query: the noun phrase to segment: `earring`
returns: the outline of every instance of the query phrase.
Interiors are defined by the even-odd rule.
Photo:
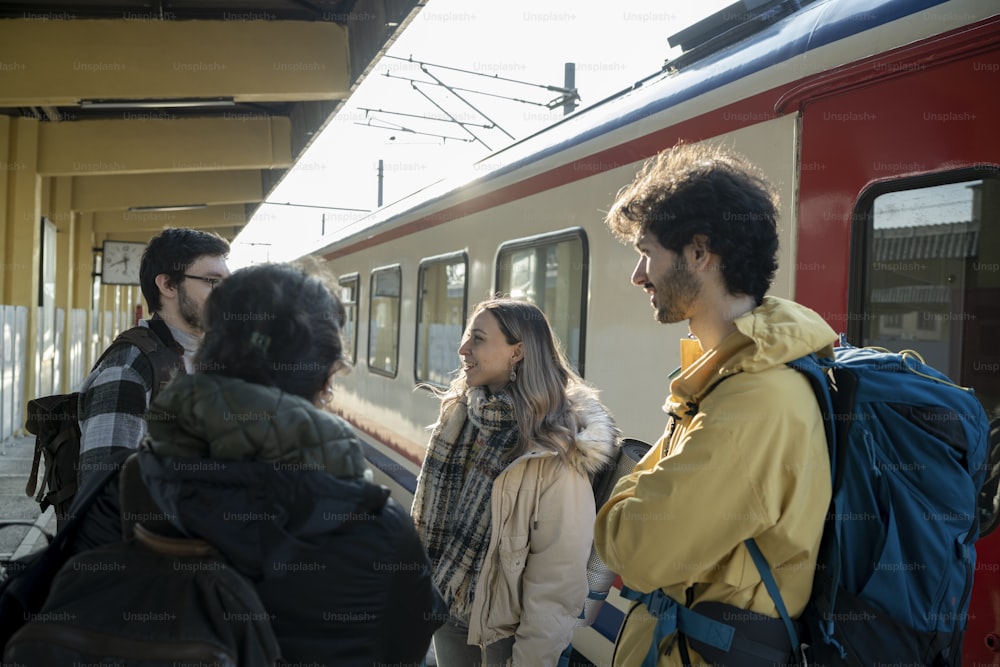
[[[331,402],[333,395],[333,390],[331,386],[327,385],[324,389],[322,393],[321,397],[319,401],[321,406],[325,406]]]
[[[517,378],[517,374],[514,366],[512,364],[510,371],[509,377],[509,381],[510,383],[514,383],[515,382]]]

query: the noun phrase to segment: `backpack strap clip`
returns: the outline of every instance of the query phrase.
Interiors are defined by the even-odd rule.
[[[627,599],[643,603],[651,615],[657,620],[649,650],[641,667],[657,667],[659,644],[665,638],[677,632],[712,646],[722,651],[729,651],[735,632],[734,628],[724,623],[711,619],[684,606],[668,596],[660,589],[656,589],[649,593],[640,593],[622,585],[621,595]]]

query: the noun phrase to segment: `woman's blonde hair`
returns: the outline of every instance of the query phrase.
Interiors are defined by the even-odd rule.
[[[508,344],[523,343],[523,357],[514,367],[516,380],[508,384],[503,391],[511,396],[519,432],[518,442],[509,455],[509,460],[523,454],[531,442],[555,452],[565,461],[576,445],[577,419],[568,396],[568,389],[583,381],[571,368],[552,331],[544,312],[531,302],[495,296],[476,305],[467,323],[467,328],[480,313],[488,311],[495,317]],[[464,367],[442,395],[441,415],[445,413],[449,406],[464,396],[468,388]]]

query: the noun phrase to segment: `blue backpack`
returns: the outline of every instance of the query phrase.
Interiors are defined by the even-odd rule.
[[[787,364],[807,376],[820,404],[826,428],[832,475],[832,497],[826,520],[811,597],[800,619],[791,620],[765,557],[752,538],[744,542],[780,615],[780,620],[710,601],[690,608],[664,595],[661,588],[645,594],[623,587],[622,596],[643,603],[659,621],[643,667],[656,667],[661,639],[676,631],[681,636],[680,655],[686,663],[688,643],[711,665],[734,667],[799,664],[832,667],[867,667],[880,664],[944,667],[959,666],[976,562],[975,542],[979,534],[979,496],[987,470],[989,422],[971,389],[962,388],[928,365],[913,350],[896,354],[873,348],[844,346],[836,348],[834,360],[810,355]]]
[[[876,348],[837,347],[834,360],[809,355],[788,364],[806,375],[817,395],[826,424],[833,480],[833,493],[821,547],[812,596],[803,617],[812,664],[869,666],[880,663],[959,666],[976,561],[975,542],[979,534],[978,498],[987,468],[989,422],[973,391],[956,385],[910,350],[895,354]],[[789,632],[793,646],[800,646],[767,564],[751,539],[746,543]]]

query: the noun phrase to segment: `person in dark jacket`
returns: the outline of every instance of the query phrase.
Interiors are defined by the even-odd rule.
[[[420,665],[434,632],[443,622],[443,602],[431,579],[429,562],[407,511],[391,499],[387,488],[373,484],[360,441],[346,422],[322,408],[332,397],[332,379],[343,366],[340,330],[345,310],[322,281],[288,265],[260,265],[238,271],[214,289],[206,305],[205,334],[192,375],[178,377],[156,397],[148,412],[149,436],[137,455],[141,481],[165,517],[182,536],[208,541],[257,587],[287,663],[337,666]]]

